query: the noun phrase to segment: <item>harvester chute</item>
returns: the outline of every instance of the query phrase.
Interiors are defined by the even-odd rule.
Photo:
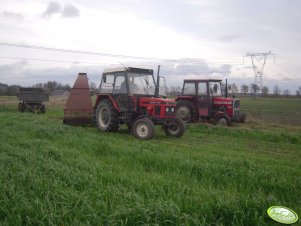
[[[85,73],[79,73],[78,77],[74,84],[73,88],[71,89],[70,94],[65,105],[64,112],[64,118],[63,122],[64,124],[73,125],[79,125],[92,124],[92,120],[93,110],[91,98],[88,81],[87,74]]]

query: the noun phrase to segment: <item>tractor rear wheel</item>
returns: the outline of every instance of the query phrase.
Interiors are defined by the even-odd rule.
[[[185,130],[185,125],[183,121],[181,119],[177,118],[175,120],[170,123],[164,125],[164,130],[167,136],[170,136],[178,138],[182,136],[184,134]]]
[[[215,119],[216,126],[217,125],[222,127],[231,126],[231,120],[228,115],[224,114],[223,115],[217,116]]]
[[[192,122],[195,116],[194,114],[193,107],[191,103],[191,102],[183,100],[177,102],[177,111],[176,109],[177,117],[178,117],[186,123]]]
[[[155,128],[153,122],[149,119],[145,117],[146,118],[140,118],[133,122],[132,132],[135,137],[141,140],[147,140],[152,139],[155,133]]]
[[[105,99],[98,104],[96,111],[96,122],[99,130],[101,131],[108,132],[108,131],[115,132],[118,130],[118,113],[112,104],[111,100]]]

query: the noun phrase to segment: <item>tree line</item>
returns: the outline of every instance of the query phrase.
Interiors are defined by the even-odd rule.
[[[54,81],[49,81],[45,83],[37,83],[30,87],[36,88],[40,88],[44,90],[45,92],[50,93],[55,90],[62,90],[69,91],[71,88],[69,84],[62,84],[58,82]],[[19,85],[11,85],[0,83],[0,95],[11,96],[16,96],[21,86]]]
[[[272,95],[276,96],[276,97],[281,95],[284,96],[289,96],[294,95],[290,90],[286,89],[282,90],[279,85],[275,85],[271,91],[267,86],[263,86],[261,89],[257,84],[249,84],[251,85],[242,84],[239,89],[237,85],[234,83],[227,85],[229,95],[235,95],[239,94],[245,96],[250,96],[248,95],[255,96],[259,95],[263,96],[267,96]],[[168,92],[171,96],[175,96],[180,94],[182,90],[182,87],[178,86],[171,86],[168,88]],[[301,96],[301,85],[296,91],[295,95],[299,97]],[[222,88],[225,90],[225,87]]]

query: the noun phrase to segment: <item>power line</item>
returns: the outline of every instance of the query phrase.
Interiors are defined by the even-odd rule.
[[[31,58],[15,57],[0,57],[0,59],[5,59],[24,60],[34,61],[49,62],[63,63],[82,64],[101,65],[103,66],[108,65],[118,65],[121,63],[115,63],[115,64],[94,62],[75,61],[60,60],[48,59]],[[201,68],[205,65],[162,65],[162,67],[167,68]],[[138,66],[152,67],[157,66],[157,63],[145,64],[139,64],[139,63],[135,65]],[[244,65],[242,64],[230,64],[233,65]]]
[[[36,61],[49,62],[66,63],[72,63],[76,64],[80,63],[87,64],[104,65],[116,65],[114,64],[105,64],[97,62],[90,62],[74,61],[57,60],[50,59],[46,59],[30,58],[13,57],[0,57],[2,59],[8,59],[25,60]]]
[[[131,59],[150,60],[157,60],[161,62],[162,61],[168,63],[197,63],[218,64],[241,64],[241,62],[219,61],[209,61],[201,59],[194,58],[182,59],[167,59],[161,58],[143,57],[126,55],[116,54],[97,52],[86,51],[78,50],[67,49],[57,48],[53,48],[41,46],[22,44],[11,43],[5,42],[0,42],[0,45],[4,46],[22,48],[41,50],[53,51],[64,52],[80,54],[89,55],[96,55],[104,57],[110,57],[127,58]],[[55,60],[44,60],[47,61],[51,61],[55,62]],[[37,59],[32,59],[34,60],[38,60],[42,61],[43,60]],[[60,62],[62,61],[58,61],[56,62]]]
[[[94,55],[99,55],[105,57],[109,57],[128,58],[136,59],[153,60],[167,60],[168,62],[168,59],[156,58],[146,57],[142,57],[126,55],[115,54],[96,52],[84,51],[78,50],[66,49],[58,48],[54,48],[39,46],[32,45],[20,44],[4,42],[0,42],[0,45],[5,46],[22,48],[26,48],[33,49],[42,50],[53,51],[66,52],[79,54]]]

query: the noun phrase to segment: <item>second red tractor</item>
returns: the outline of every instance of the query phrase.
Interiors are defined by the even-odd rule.
[[[245,122],[245,115],[240,109],[240,101],[239,99],[223,97],[222,95],[221,80],[213,79],[195,79],[193,80],[184,80],[184,83],[181,96],[176,98],[177,106],[177,115],[185,122],[195,122],[201,120],[213,120],[216,124],[224,126],[230,126],[232,121],[239,122]]]

